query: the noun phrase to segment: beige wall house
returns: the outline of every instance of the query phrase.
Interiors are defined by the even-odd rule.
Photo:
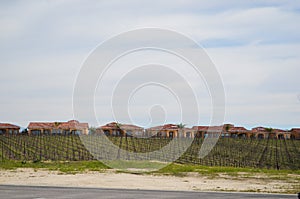
[[[292,128],[290,132],[291,134],[291,139],[300,139],[300,128]]]
[[[193,129],[197,130],[196,135],[196,137],[204,138],[209,137],[214,137],[219,136],[224,137],[228,137],[237,138],[235,137],[244,138],[255,138],[264,139],[268,138],[275,139],[290,139],[291,135],[291,132],[279,129],[274,129],[262,127],[256,127],[251,130],[247,130],[246,128],[242,127],[235,127],[234,125],[230,124],[225,124],[221,126],[194,126]]]
[[[147,129],[146,130],[146,136],[149,137],[156,137],[175,138],[194,138],[195,136],[195,130],[191,128],[187,128],[185,127],[181,128],[179,125],[173,124],[164,124],[166,125],[152,127]]]
[[[226,135],[227,133],[229,137],[236,137],[245,138],[249,138],[253,137],[252,132],[243,127],[237,127],[233,126],[226,129]]]
[[[281,129],[276,129],[261,127],[255,127],[254,129],[253,127],[251,132],[255,138],[266,139],[266,138],[277,139],[290,139],[291,137],[291,133],[290,131],[286,131]]]
[[[122,124],[115,122],[111,122],[96,129],[96,133],[99,134],[103,134],[109,136],[129,136],[140,137],[144,135],[144,129],[141,127],[135,125],[129,124]]]
[[[194,126],[193,128],[196,132],[196,137],[201,138],[208,138],[223,136],[225,135],[225,125],[220,125],[222,126]]]
[[[268,138],[269,134],[269,130],[267,128],[263,127],[254,127],[256,128],[252,128],[252,131],[251,129],[253,135],[255,138],[264,139]]]
[[[0,135],[16,134],[18,134],[20,130],[20,127],[12,124],[6,123],[0,123]]]
[[[278,129],[272,129],[271,133],[269,134],[271,134],[271,138],[280,139],[290,139],[291,137],[291,132],[286,130]]]
[[[53,134],[62,135],[78,134],[87,135],[89,131],[89,128],[88,123],[81,123],[76,120],[71,120],[67,122],[31,122],[28,126],[28,134],[31,135],[41,135],[39,134],[48,135],[55,135]]]

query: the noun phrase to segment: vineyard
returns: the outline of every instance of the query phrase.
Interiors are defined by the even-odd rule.
[[[26,161],[76,161],[100,159],[117,159],[121,156],[126,156],[129,160],[134,158],[135,153],[146,153],[160,149],[169,144],[172,139],[168,138],[145,138],[123,137],[108,137],[114,146],[120,149],[117,153],[111,153],[107,147],[102,144],[101,136],[88,136],[80,137],[76,135],[69,135],[65,136],[59,135],[43,135],[39,136],[17,135],[0,135],[0,162],[9,160]],[[215,146],[205,158],[199,158],[199,151],[203,143],[203,139],[197,138],[193,140],[189,140],[189,138],[177,138],[171,148],[165,147],[163,157],[158,157],[159,160],[163,159],[167,159],[174,155],[173,148],[182,148],[188,143],[192,143],[189,147],[175,162],[185,164],[196,164],[208,166],[218,166],[241,167],[258,168],[279,169],[290,169],[295,170],[300,169],[300,140],[254,139],[230,138],[220,138]],[[89,143],[90,147],[88,151],[82,141]],[[145,155],[143,160],[156,158]],[[98,153],[90,152],[94,150]]]

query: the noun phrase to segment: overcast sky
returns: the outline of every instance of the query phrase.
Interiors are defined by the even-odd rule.
[[[26,128],[29,121],[65,121],[73,118],[72,101],[73,87],[82,64],[92,50],[100,43],[119,33],[139,28],[150,27],[165,28],[180,32],[192,38],[203,46],[219,72],[224,85],[226,97],[226,110],[225,121],[250,128],[257,126],[277,127],[287,129],[300,126],[300,12],[300,1],[288,1],[282,0],[248,1],[232,0],[220,1],[216,0],[206,1],[140,1],[136,0],[120,1],[52,1],[0,1],[0,64],[1,68],[0,77],[0,122],[11,122]],[[102,115],[100,109],[98,119],[101,124],[111,121],[112,118]],[[174,118],[165,122],[181,122]],[[208,124],[208,120],[204,119],[202,125]],[[136,117],[144,118],[137,113]]]

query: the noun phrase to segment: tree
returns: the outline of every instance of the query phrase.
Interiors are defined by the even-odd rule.
[[[176,125],[178,126],[177,127],[180,129],[181,129],[185,128],[186,124],[180,123]]]
[[[127,135],[126,136],[128,135],[126,134],[125,134],[124,130],[122,128],[122,124],[118,122],[116,122],[116,126],[119,131],[120,131],[120,135],[119,136]]]
[[[183,129],[185,128],[186,124],[180,123],[178,124],[177,125],[177,126],[179,129],[181,136],[183,133]],[[179,136],[178,135],[178,137],[179,137]]]
[[[273,128],[265,128],[266,130],[267,131],[271,133],[273,130]]]
[[[96,127],[90,127],[89,130],[89,135],[95,135],[96,133]]]

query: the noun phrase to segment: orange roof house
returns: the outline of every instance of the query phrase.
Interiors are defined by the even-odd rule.
[[[195,129],[197,132],[196,136],[199,137],[203,138],[206,137],[214,137],[218,136],[227,137],[249,137],[251,136],[251,132],[245,128],[243,127],[236,127],[232,124],[223,124],[225,125],[215,126],[194,126],[193,129]]]
[[[193,128],[196,132],[196,137],[202,138],[209,137],[217,137],[221,135],[224,132],[225,126],[223,125],[219,126],[193,126]]]
[[[147,129],[146,128],[146,133],[147,137],[159,137],[174,138],[178,137],[189,138],[193,138],[195,135],[195,130],[191,128],[181,127],[179,126],[181,125],[173,124],[164,124],[166,125],[152,127]]]
[[[300,139],[300,128],[292,128],[290,132],[291,134],[291,138],[294,139]]]
[[[233,126],[229,128],[228,128],[226,132],[230,137],[239,137],[250,138],[252,135],[251,131],[250,131],[243,127],[237,127]]]
[[[251,130],[254,137],[261,139],[269,138],[268,137],[269,133],[269,129],[268,129],[264,127],[254,127],[256,128],[252,128],[252,130]]]
[[[290,139],[291,135],[291,132],[284,130],[280,129],[276,129],[263,127],[256,127],[251,129],[253,130],[251,131],[254,137],[263,139],[267,138],[276,139]]]
[[[115,122],[111,122],[96,129],[96,132],[99,134],[104,134],[108,136],[136,136],[138,137],[143,136],[144,132],[144,129],[141,127],[131,124],[123,124]]]
[[[5,134],[18,134],[20,130],[20,127],[13,124],[5,123],[0,123],[0,135]]]
[[[71,120],[67,122],[30,122],[28,126],[28,134],[30,135],[49,134],[82,134],[86,135],[88,134],[88,130],[89,128],[88,123],[81,123],[76,120]]]

